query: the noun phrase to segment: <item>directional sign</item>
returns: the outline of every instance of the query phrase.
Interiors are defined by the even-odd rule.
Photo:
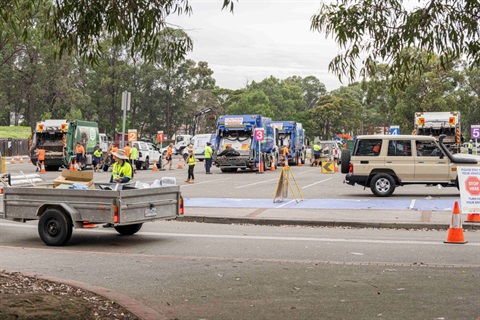
[[[322,162],[322,173],[334,173],[334,162]]]
[[[471,125],[471,138],[474,139],[480,139],[480,125]]]
[[[254,133],[255,137],[255,141],[263,141],[265,138],[265,132],[263,128],[257,128]]]

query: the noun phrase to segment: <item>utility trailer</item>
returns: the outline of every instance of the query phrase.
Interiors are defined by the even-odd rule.
[[[38,233],[44,243],[51,246],[61,246],[67,243],[72,235],[73,228],[91,228],[101,224],[114,228],[118,232],[123,235],[132,235],[139,231],[144,223],[162,219],[174,219],[183,213],[183,200],[178,186],[165,186],[137,189],[124,189],[121,185],[111,184],[95,184],[95,189],[82,190],[78,189],[66,189],[54,188],[51,184],[23,187],[8,186],[4,188],[1,195],[0,218],[21,222],[33,220],[38,220]]]

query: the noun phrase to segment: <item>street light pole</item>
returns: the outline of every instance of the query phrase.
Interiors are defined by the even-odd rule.
[[[129,92],[124,91],[122,94],[122,102],[121,106],[123,113],[123,120],[122,131],[121,148],[124,148],[125,146],[125,135],[126,117],[127,111],[131,110],[130,109],[130,107],[131,93]]]

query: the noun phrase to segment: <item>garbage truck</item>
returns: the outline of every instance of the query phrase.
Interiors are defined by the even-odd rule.
[[[300,122],[292,121],[274,121],[272,125],[278,129],[277,139],[277,143],[279,150],[279,154],[281,155],[278,160],[282,160],[278,164],[283,163],[284,159],[280,159],[283,155],[283,149],[288,146],[291,156],[288,161],[289,161],[289,165],[296,165],[300,162],[305,165],[306,154],[305,137],[305,130]]]
[[[433,136],[438,140],[441,134],[446,135],[443,141],[444,145],[453,153],[460,153],[461,151],[462,140],[460,116],[460,112],[456,111],[452,111],[448,112],[415,112],[414,127],[413,135]]]
[[[215,164],[223,172],[234,172],[239,169],[244,170],[249,169],[253,171],[258,171],[261,167],[265,169],[273,165],[276,166],[278,155],[278,148],[276,144],[276,129],[272,124],[272,119],[256,114],[251,115],[220,115],[217,120],[213,160]],[[255,129],[263,129],[263,140],[254,139]]]
[[[61,167],[68,167],[70,163],[76,154],[75,149],[77,142],[81,143],[85,150],[85,157],[83,163],[79,164],[82,169],[92,165],[92,156],[94,148],[99,140],[99,135],[98,124],[94,122],[79,120],[52,119],[38,122],[32,135],[29,155],[33,165],[37,165],[37,150],[41,147],[46,151],[44,165],[46,171],[56,171]]]

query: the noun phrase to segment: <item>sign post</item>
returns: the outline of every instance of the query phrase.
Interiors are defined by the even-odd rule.
[[[122,142],[121,148],[124,148],[125,146],[125,134],[126,118],[126,114],[130,109],[130,107],[131,93],[126,91],[122,93],[122,97],[121,108],[123,112],[123,116],[122,135]]]
[[[475,139],[475,154],[478,154],[478,139],[480,139],[480,125],[471,125],[471,139]]]
[[[162,146],[164,141],[164,132],[162,131],[157,131],[157,142],[160,142],[160,150],[164,147]]]
[[[459,185],[461,201],[461,211],[463,214],[467,214],[467,221],[472,222],[480,222],[480,167],[458,167],[457,170]],[[473,220],[475,221],[468,221]]]
[[[259,167],[259,171],[256,173],[263,173],[262,165],[263,165],[262,161],[261,146],[261,140],[262,142],[265,138],[265,132],[263,128],[256,128],[254,132],[254,137],[257,142],[258,140],[258,153]]]

